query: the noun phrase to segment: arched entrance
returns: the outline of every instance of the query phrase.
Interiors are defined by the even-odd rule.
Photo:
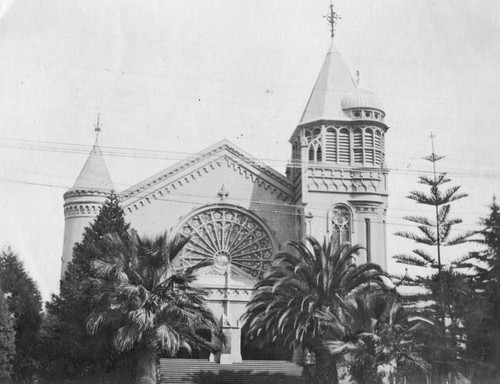
[[[182,219],[175,231],[191,238],[176,262],[183,266],[192,266],[206,259],[213,261],[212,265],[200,270],[196,284],[208,291],[208,304],[216,317],[220,318],[221,326],[229,341],[218,358],[222,361],[226,358],[230,361],[241,361],[241,344],[240,340],[241,330],[240,319],[244,312],[247,303],[251,297],[255,283],[270,269],[272,256],[278,249],[277,243],[265,222],[252,212],[236,205],[228,204],[216,204],[207,206],[194,211]]]

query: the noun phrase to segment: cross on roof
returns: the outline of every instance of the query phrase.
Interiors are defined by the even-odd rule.
[[[331,38],[332,37],[333,38],[335,34],[336,25],[341,18],[334,10],[334,8],[333,3],[330,3],[330,10],[328,14],[323,17],[327,20],[327,21],[330,27]]]
[[[100,113],[98,113],[97,120],[96,124],[94,125],[94,129],[97,135],[101,132],[102,126],[100,122]]]
[[[223,184],[220,190],[217,194],[220,198],[222,202],[223,201],[229,196],[229,191],[226,190],[224,184]]]

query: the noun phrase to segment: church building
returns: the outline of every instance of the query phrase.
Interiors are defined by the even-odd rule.
[[[216,143],[124,191],[117,191],[128,222],[139,234],[155,236],[169,230],[191,236],[177,263],[191,265],[207,258],[213,260],[213,265],[202,270],[196,283],[208,290],[210,307],[230,337],[230,344],[219,358],[221,363],[241,362],[240,343],[240,319],[252,294],[254,285],[268,270],[272,257],[286,241],[312,236],[320,240],[331,238],[338,244],[363,245],[358,262],[372,261],[386,268],[386,216],[388,197],[388,170],[385,163],[385,135],[388,129],[382,104],[377,96],[370,92],[359,88],[344,60],[332,41],[300,121],[296,127],[289,127],[291,160],[283,174],[270,167],[227,140]],[[115,190],[97,139],[73,187],[64,194],[65,231],[62,259],[62,276],[71,260],[73,244],[81,240],[84,229],[96,216],[108,193]]]

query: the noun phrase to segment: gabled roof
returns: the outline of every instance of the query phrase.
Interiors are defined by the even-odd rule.
[[[208,148],[183,160],[147,179],[135,185],[120,193],[123,202],[125,207],[152,194],[157,190],[170,183],[179,183],[175,181],[188,178],[190,180],[194,179],[200,168],[205,168],[208,172],[209,165],[222,161],[229,161],[238,169],[240,173],[244,173],[262,183],[280,195],[289,200],[293,200],[293,187],[286,177],[248,154],[238,147],[227,140],[223,140]]]
[[[72,189],[73,190],[101,191],[105,192],[115,190],[108,170],[103,157],[102,152],[99,146],[97,137],[95,143],[80,174],[77,179]]]
[[[346,64],[342,56],[335,46],[333,40],[327,53],[320,72],[305,109],[299,124],[303,124],[320,120],[350,120],[342,110],[341,104],[343,96],[356,89],[356,85]]]

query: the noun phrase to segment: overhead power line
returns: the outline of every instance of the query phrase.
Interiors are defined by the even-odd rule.
[[[294,212],[290,211],[290,208],[295,209],[303,208],[303,205],[297,205],[281,203],[271,203],[264,201],[251,201],[255,204],[261,205],[262,206],[251,210],[253,211],[264,211],[270,213],[285,214],[291,216],[301,216],[301,212]],[[9,178],[0,178],[0,181],[38,186],[50,187],[59,189],[68,190],[69,186],[45,183],[33,182],[22,180],[17,180]],[[206,202],[196,202],[192,200],[180,199],[176,196],[176,198],[156,197],[155,201],[160,201],[171,202],[202,206],[206,205]],[[373,220],[372,223],[380,225],[384,224],[393,225],[400,227],[408,227],[415,228],[420,225],[406,222],[380,221]],[[453,229],[457,232],[465,232],[476,231],[480,229],[479,227],[475,226],[474,227],[462,225],[463,229]],[[182,194],[186,197],[201,198],[213,198],[213,195],[189,194]],[[136,193],[132,196],[139,199],[150,197],[150,193]],[[389,216],[385,218],[396,220],[402,220],[402,218]],[[327,219],[327,214],[314,216],[318,218]],[[242,198],[230,198],[233,200],[247,200]],[[355,222],[364,222],[364,220],[360,220],[354,219]],[[287,208],[287,210],[279,210],[279,207]],[[272,208],[264,208],[266,205]]]
[[[5,143],[0,143],[0,148],[4,148],[46,152],[53,152],[77,154],[88,154],[92,146],[87,145],[57,142],[32,140],[24,139],[15,139],[0,137],[0,140],[8,141]],[[102,153],[107,156],[129,158],[138,158],[164,160],[182,160],[189,156],[197,154],[197,152],[168,151],[125,147],[104,146],[100,146]],[[446,172],[451,176],[457,177],[480,178],[500,178],[500,173],[496,172],[466,172],[454,170]],[[302,164],[289,162],[284,160],[265,158],[254,158],[249,161],[255,160],[277,167],[301,168]],[[415,175],[430,174],[432,170],[416,169],[407,169],[386,167],[392,173],[407,175]]]

